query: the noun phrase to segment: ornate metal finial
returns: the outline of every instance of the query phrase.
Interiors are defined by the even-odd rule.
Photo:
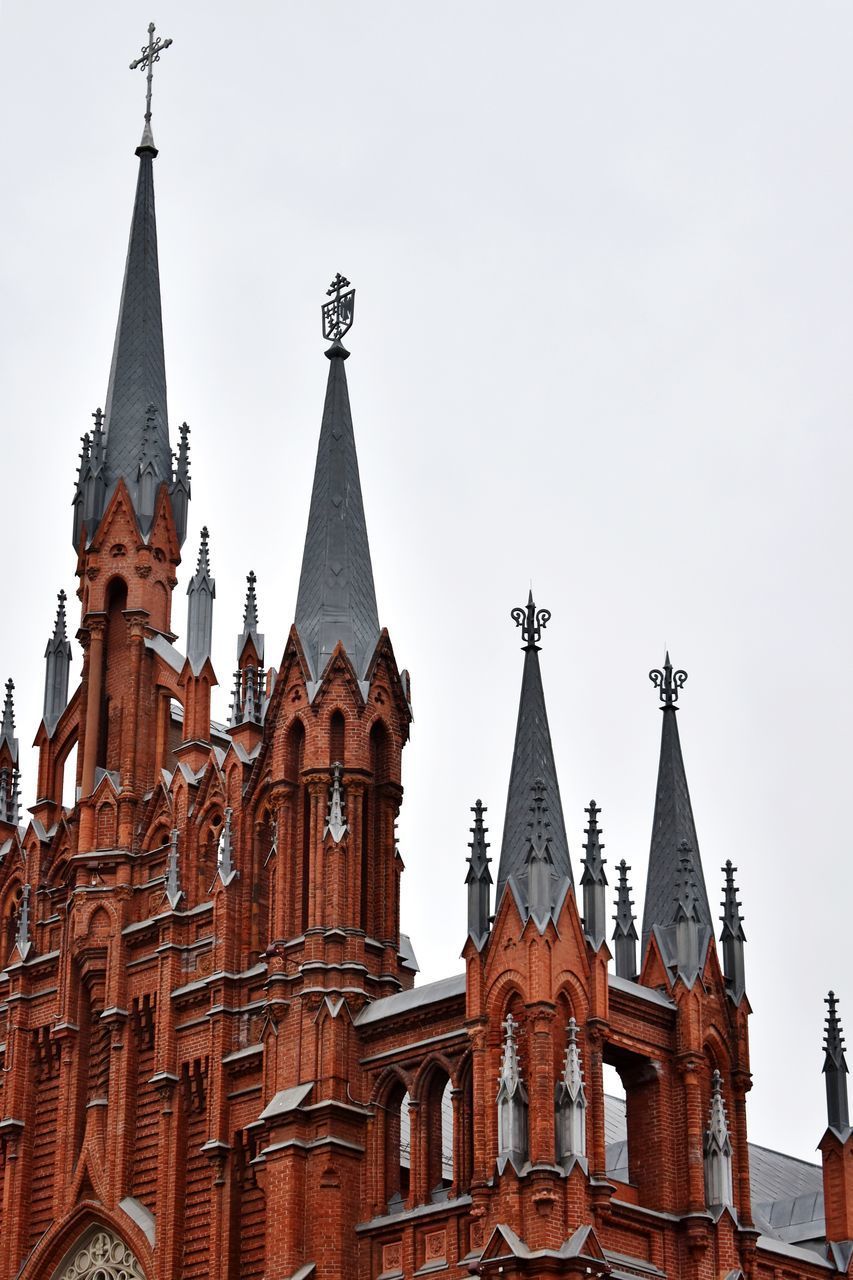
[[[343,765],[339,762],[333,762],[332,767],[332,781],[330,789],[329,809],[324,830],[324,839],[327,834],[331,834],[334,844],[339,844],[348,830],[343,811],[344,807],[344,798],[341,780]]]
[[[538,642],[551,617],[550,611],[546,609],[536,610],[531,589],[526,607],[516,607],[511,612],[512,619],[522,630],[522,636],[525,642],[523,651],[539,650]]]
[[[674,670],[667,650],[663,669],[654,669],[649,672],[649,678],[653,684],[659,691],[660,700],[663,707],[673,706],[678,700],[679,692],[687,680],[687,673],[683,670]]]
[[[351,327],[353,322],[355,289],[350,287],[350,282],[338,272],[327,290],[327,294],[332,300],[321,305],[323,338],[335,344],[340,344],[341,340]]]
[[[131,70],[140,69],[147,72],[145,125],[141,146],[154,146],[150,127],[153,69],[153,65],[160,60],[161,53],[172,44],[172,38],[154,40],[155,26],[153,22],[148,25],[148,43],[140,48],[142,56],[129,63]]]

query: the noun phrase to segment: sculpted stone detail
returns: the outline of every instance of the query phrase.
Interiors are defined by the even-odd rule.
[[[78,1244],[62,1263],[54,1274],[54,1280],[145,1280],[145,1274],[137,1258],[126,1244],[106,1227],[99,1227]]]

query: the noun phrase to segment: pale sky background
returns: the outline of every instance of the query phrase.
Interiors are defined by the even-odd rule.
[[[155,71],[156,187],[171,427],[192,424],[193,501],[173,625],[181,633],[200,526],[208,522],[217,588],[214,659],[221,683],[216,712],[225,715],[246,573],[255,568],[268,661],[278,665],[293,612],[327,370],[318,309],[338,269],[359,289],[348,370],[381,619],[412,676],[415,722],[405,759],[403,927],[412,935],[425,981],[461,970],[469,806],[481,795],[498,855],[521,672],[520,639],[508,616],[529,590],[554,613],[541,652],[546,694],[576,877],[589,797],[601,803],[609,870],[625,856],[641,914],[661,720],[647,673],[665,653],[690,672],[679,719],[709,895],[716,907],[724,859],[736,862],[745,915],[752,1054],[751,1139],[810,1158],[825,1126],[821,1039],[825,992],[834,985],[853,1036],[853,884],[849,800],[853,709],[850,515],[853,286],[853,10],[848,3],[430,3],[107,3],[2,3],[4,159],[1,355],[4,583],[0,675],[16,678],[19,737],[28,746],[40,721],[44,650],[60,586],[75,591],[70,508],[80,437],[104,400],[136,174],[145,80],[128,69],[152,18],[174,43]],[[24,802],[34,800],[35,757],[24,752]]]

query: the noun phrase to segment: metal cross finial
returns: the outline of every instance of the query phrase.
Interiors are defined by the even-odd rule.
[[[323,335],[326,340],[338,343],[352,326],[354,314],[354,301],[355,289],[350,287],[350,282],[338,272],[327,290],[327,296],[333,300],[321,306]]]
[[[649,679],[658,690],[662,706],[666,707],[672,706],[677,702],[680,689],[684,686],[688,674],[683,670],[674,670],[667,651],[663,669],[656,669],[649,672]]]
[[[154,63],[160,60],[161,52],[172,44],[172,38],[163,39],[154,39],[155,24],[151,22],[148,27],[148,44],[141,47],[142,56],[136,59],[129,64],[131,70],[140,69],[147,72],[146,106],[145,119],[146,126],[150,126],[153,70]]]
[[[529,594],[527,605],[514,608],[511,612],[511,616],[514,621],[522,630],[522,636],[525,642],[523,647],[524,651],[539,650],[538,642],[541,637],[541,632],[545,628],[551,617],[550,611],[546,609],[537,610],[533,598],[532,589]]]

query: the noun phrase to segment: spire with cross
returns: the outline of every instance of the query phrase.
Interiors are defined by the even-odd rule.
[[[153,65],[159,61],[161,55],[172,43],[172,38],[161,39],[160,37],[154,38],[155,25],[152,21],[148,27],[148,43],[141,47],[141,56],[130,63],[130,70],[140,69],[146,73],[146,101],[145,122],[141,142],[137,153],[146,148],[157,154],[150,125],[153,72]]]

